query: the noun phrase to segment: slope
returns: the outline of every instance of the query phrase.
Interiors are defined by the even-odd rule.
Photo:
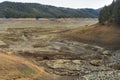
[[[63,35],[65,38],[74,40],[87,43],[100,45],[101,46],[112,49],[119,49],[120,47],[120,36],[119,38],[120,34],[120,32],[119,28],[120,30],[119,26],[113,25],[109,26],[111,25],[102,25],[97,24],[89,26],[85,26],[78,28],[77,28],[73,30],[68,31],[62,34],[65,34]]]
[[[32,18],[37,18],[35,17],[39,18],[43,17],[48,18],[62,18],[60,17],[65,18],[87,18],[85,17],[90,18],[90,17],[94,18],[98,16],[98,12],[96,10],[92,9],[73,9],[69,8],[57,7],[48,5],[44,5],[35,3],[22,3],[10,2],[6,1],[1,3],[0,4],[0,17],[4,18],[3,17],[9,18],[13,17],[11,18],[20,18],[18,17],[23,18],[29,17]]]
[[[49,76],[49,79],[52,79],[49,74],[44,71],[44,68],[40,67],[39,67],[36,65],[35,65],[31,62],[21,57],[16,56],[8,53],[6,52],[1,51],[0,54],[0,79],[3,80],[29,80],[33,79],[32,80],[38,77],[39,77],[39,79],[49,80],[48,79]]]

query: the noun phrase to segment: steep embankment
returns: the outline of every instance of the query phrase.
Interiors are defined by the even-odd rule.
[[[113,49],[116,49],[120,47],[120,30],[119,26],[111,25],[112,26],[107,25],[103,26],[104,25],[95,24],[97,25],[85,26],[87,27],[82,27],[72,30],[69,31],[64,33],[64,37],[66,37],[66,38],[79,41],[84,42],[95,44],[101,45],[102,46],[106,46]]]
[[[48,80],[48,77],[51,78],[44,70],[44,68],[40,67],[39,67],[36,65],[35,65],[31,62],[25,59],[11,54],[4,52],[0,52],[0,79],[5,80],[14,80],[12,79],[17,80],[27,80],[39,78],[40,79]]]

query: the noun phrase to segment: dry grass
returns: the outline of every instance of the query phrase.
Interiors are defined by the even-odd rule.
[[[0,79],[4,80],[8,79],[9,80],[15,79],[15,80],[23,78],[27,78],[25,80],[32,78],[37,77],[37,75],[44,75],[42,74],[47,75],[47,74],[44,70],[44,68],[40,67],[39,67],[35,65],[31,62],[23,58],[17,56],[5,54],[6,53],[0,53]]]
[[[115,25],[111,26],[106,25],[108,26],[104,26],[97,24],[95,25],[77,28],[73,30],[71,30],[67,32],[64,33],[63,37],[73,40],[79,41],[82,42],[86,42],[91,44],[95,44],[103,46],[106,46],[110,48],[116,48],[114,49],[120,48],[120,27],[114,26]]]

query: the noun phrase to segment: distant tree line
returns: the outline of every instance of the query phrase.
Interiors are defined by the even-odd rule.
[[[107,24],[111,23],[118,24],[120,25],[120,0],[113,0],[112,4],[108,6],[106,6],[100,11],[99,18],[99,23],[103,24]]]
[[[9,2],[8,1],[0,3],[0,17],[3,18],[38,18],[36,19],[41,18],[94,18],[98,17],[98,11],[97,11],[93,9],[73,9],[69,8],[57,7],[46,5],[39,4],[35,3],[21,3]]]

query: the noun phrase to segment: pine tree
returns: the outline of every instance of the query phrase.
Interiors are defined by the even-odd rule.
[[[113,12],[115,4],[115,0],[113,0],[112,4],[108,6],[109,8],[110,15],[109,16],[109,21],[111,24],[114,20],[113,16],[114,18]]]
[[[99,18],[99,23],[104,24],[108,22],[109,21],[110,11],[108,7],[106,6],[100,11]]]
[[[116,1],[113,12],[113,18],[115,23],[120,24],[120,0],[116,0]]]
[[[99,15],[99,23],[104,24],[108,23],[112,23],[119,24],[120,26],[120,0],[113,0],[112,4],[108,6],[105,6],[101,11]]]

